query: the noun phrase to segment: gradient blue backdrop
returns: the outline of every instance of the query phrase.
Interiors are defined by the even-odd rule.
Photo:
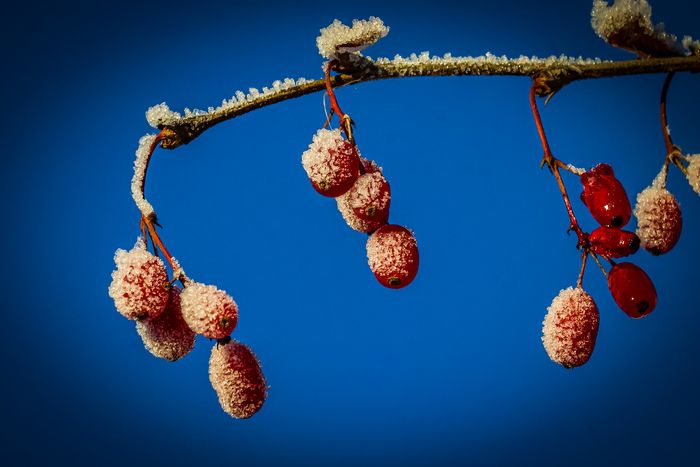
[[[674,251],[657,259],[642,251],[632,259],[652,276],[660,297],[656,311],[644,320],[631,320],[614,305],[602,273],[591,265],[583,282],[600,307],[601,325],[595,352],[587,365],[569,372],[549,360],[540,341],[542,320],[553,297],[576,281],[581,263],[554,177],[538,167],[542,152],[528,102],[528,78],[426,78],[367,83],[338,90],[341,106],[357,123],[357,141],[363,155],[381,164],[392,187],[392,221],[415,229],[421,253],[420,274],[410,287],[397,291],[379,287],[365,262],[365,236],[346,227],[333,202],[312,191],[299,159],[325,118],[321,93],[259,110],[212,129],[191,144],[173,151],[156,150],[145,190],[161,221],[163,240],[192,278],[227,290],[240,305],[240,322],[233,336],[251,346],[260,357],[271,388],[264,408],[250,420],[234,420],[222,411],[206,374],[211,342],[203,338],[183,361],[168,364],[149,355],[131,323],[117,313],[107,292],[116,248],[132,248],[138,234],[139,214],[129,193],[138,138],[152,131],[144,117],[147,108],[165,101],[175,111],[216,106],[239,90],[269,86],[277,79],[323,76],[314,38],[332,21],[379,16],[392,31],[365,53],[372,57],[417,54],[543,56],[562,54],[618,60],[634,56],[606,45],[590,28],[591,1],[413,2],[379,1],[246,3],[169,1],[30,2],[2,16],[2,232],[2,427],[0,462],[4,465],[353,465],[698,465],[700,367],[698,363],[700,198],[675,169],[667,184],[683,206],[683,235]],[[651,183],[665,157],[658,113],[662,74],[574,83],[556,96],[541,113],[555,156],[582,168],[609,162],[632,197]],[[671,134],[686,154],[700,152],[698,76],[680,74],[673,81],[668,100]],[[700,36],[697,2],[655,2],[653,18],[674,34]],[[580,221],[588,232],[596,225],[577,198],[581,187],[575,177],[564,174]]]

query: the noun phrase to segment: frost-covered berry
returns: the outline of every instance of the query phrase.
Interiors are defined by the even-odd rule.
[[[165,266],[162,260],[147,251],[145,244],[140,237],[133,249],[128,252],[122,249],[117,250],[114,258],[117,268],[111,275],[112,281],[108,289],[117,309],[122,315],[131,320],[141,320],[158,316],[165,309],[169,294],[167,289],[169,282]]]
[[[625,262],[617,264],[611,268],[608,274],[608,282],[609,288],[614,299],[618,306],[629,316],[636,319],[646,316],[654,310],[657,302],[657,294],[653,283],[646,273],[639,267],[632,263]]]
[[[588,208],[592,215],[601,225],[613,228],[622,228],[627,224],[631,216],[631,207],[628,196],[621,183],[615,178],[612,168],[606,164],[599,165],[581,175],[581,182],[584,188],[580,198]]]
[[[597,254],[607,259],[625,257],[637,252],[641,242],[635,233],[625,230],[609,228],[604,226],[600,226],[589,235],[589,241],[591,245],[591,250]]]
[[[343,139],[340,129],[332,130],[320,129],[314,137],[309,149],[302,154],[302,164],[315,190],[326,197],[337,197],[348,191],[360,175],[360,163],[358,151],[353,145]]]
[[[187,285],[181,296],[181,309],[183,318],[189,327],[197,334],[213,339],[220,339],[229,336],[237,324],[238,316],[238,307],[234,301],[225,291],[217,289],[216,286],[193,282]]]
[[[245,419],[250,417],[260,410],[267,396],[267,382],[262,372],[260,363],[258,358],[248,346],[235,340],[230,340],[225,343],[217,343],[212,350],[209,365],[209,375],[211,383],[217,394],[222,408],[229,414],[235,418]]]
[[[638,193],[634,214],[637,219],[637,228],[636,232],[641,242],[641,247],[655,255],[665,254],[675,246],[681,234],[682,226],[682,218],[680,204],[672,194],[664,188],[653,185]]]
[[[396,289],[404,287],[411,283],[416,276],[419,264],[419,255],[416,240],[412,232],[406,228],[392,224],[387,224],[376,231],[370,236],[367,242],[367,255],[370,268],[379,282],[386,287]]]
[[[599,314],[598,309],[592,297],[580,288],[570,287],[561,291],[548,308],[548,312],[543,322],[543,331],[542,342],[551,360],[569,369],[583,365],[589,360],[594,349],[599,326]]]
[[[687,170],[687,178],[694,191],[700,195],[700,154],[696,154],[694,155],[690,155],[686,157],[689,163]]]
[[[346,199],[343,201],[354,213],[357,218],[365,221],[381,219],[388,215],[391,197],[389,184],[381,173],[365,173],[359,177],[351,189],[341,196]]]
[[[137,322],[136,327],[138,333],[141,337],[147,350],[155,356],[170,362],[178,360],[187,355],[194,347],[197,335],[191,330],[182,317],[180,296],[182,289],[175,285],[170,290],[169,298],[165,309],[161,314],[154,318]]]

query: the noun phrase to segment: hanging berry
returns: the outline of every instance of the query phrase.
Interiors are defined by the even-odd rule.
[[[641,192],[637,197],[637,202],[633,213],[637,218],[638,227],[636,232],[641,242],[641,246],[655,256],[667,253],[675,246],[680,237],[682,228],[682,218],[680,204],[673,195],[663,187],[652,185]]]
[[[416,276],[419,264],[419,255],[416,241],[412,232],[406,228],[392,224],[387,224],[376,231],[370,236],[367,242],[367,255],[370,268],[379,282],[386,287],[396,289],[404,287],[411,283]]]
[[[112,281],[108,289],[110,297],[114,300],[117,311],[130,320],[141,320],[158,316],[165,309],[169,295],[168,291],[169,281],[165,266],[161,259],[148,252],[142,238],[139,238],[132,250],[128,251],[121,249],[117,250],[114,258],[117,268],[112,274]]]
[[[232,298],[222,290],[218,290],[214,285],[205,285],[201,283],[190,282],[181,295],[181,304],[182,316],[190,328],[197,334],[213,339],[220,339],[229,336],[238,323],[238,307]]]
[[[631,216],[631,206],[627,195],[621,183],[615,178],[612,168],[606,164],[601,164],[581,175],[581,179],[584,189],[581,195],[581,199],[588,208],[592,215],[601,225],[613,228],[622,228],[627,224]]]
[[[595,346],[599,325],[599,311],[592,297],[579,287],[575,288],[570,287],[561,291],[548,308],[548,312],[543,322],[543,331],[542,342],[551,360],[569,369],[583,365],[590,359]]]
[[[625,257],[638,251],[641,242],[635,233],[625,230],[608,228],[604,226],[600,226],[591,233],[588,238],[591,245],[591,250],[597,254],[607,259]]]
[[[608,274],[608,286],[615,301],[620,308],[629,316],[636,319],[646,316],[654,310],[657,302],[657,294],[653,283],[647,274],[639,267],[632,263],[625,262],[616,264],[612,267]]]
[[[356,147],[343,139],[340,129],[332,130],[320,129],[314,137],[309,149],[302,154],[302,164],[310,179],[312,185],[317,192],[326,197],[336,197],[342,195],[350,189],[360,175],[360,166],[359,155]]]

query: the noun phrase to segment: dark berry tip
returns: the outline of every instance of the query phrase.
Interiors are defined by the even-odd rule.
[[[641,301],[637,303],[636,307],[640,315],[643,315],[649,308],[649,303],[646,301]]]
[[[618,228],[622,226],[623,224],[623,217],[621,216],[616,216],[611,219],[611,225]]]

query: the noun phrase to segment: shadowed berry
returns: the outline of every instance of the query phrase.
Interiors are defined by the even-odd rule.
[[[598,166],[581,175],[581,182],[584,188],[580,198],[588,208],[592,215],[601,225],[613,228],[622,228],[627,224],[631,216],[631,206],[627,195],[621,183],[615,178],[612,168],[606,164],[599,164]]]
[[[608,274],[608,286],[615,301],[620,308],[629,316],[636,319],[646,316],[654,310],[657,302],[657,294],[653,283],[646,273],[639,267],[632,263],[625,262],[617,264],[611,268]]]
[[[640,241],[636,234],[627,230],[614,229],[602,226],[594,230],[589,236],[589,241],[591,244],[591,250],[597,254],[605,258],[616,258],[625,257],[638,251],[640,245]]]
[[[419,263],[419,255],[416,241],[412,232],[404,227],[392,224],[387,224],[376,231],[370,236],[367,242],[367,255],[370,268],[379,282],[386,287],[397,289],[407,286],[416,276]]]
[[[583,365],[589,360],[594,349],[599,326],[599,314],[598,309],[591,296],[581,289],[569,287],[568,289],[561,290],[550,306],[543,322],[543,331],[542,342],[551,360],[569,369]]]

